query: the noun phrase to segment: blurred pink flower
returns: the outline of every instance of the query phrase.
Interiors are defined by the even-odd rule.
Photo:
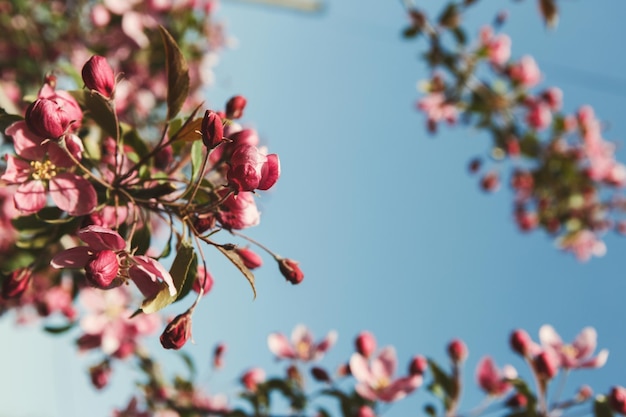
[[[501,396],[508,392],[512,387],[508,380],[516,378],[517,374],[516,370],[510,365],[505,365],[502,370],[498,369],[493,361],[490,357],[485,356],[478,363],[476,371],[476,377],[478,384],[488,395],[495,396]]]
[[[329,332],[325,339],[317,343],[314,342],[312,334],[305,325],[299,325],[294,328],[291,337],[291,343],[282,333],[273,333],[268,336],[268,346],[271,352],[280,359],[288,359],[304,361],[305,362],[319,359],[333,346],[337,339],[337,333],[334,331]]]
[[[445,121],[451,125],[456,123],[458,115],[457,110],[453,103],[448,102],[445,95],[440,92],[433,92],[424,97],[417,102],[417,108],[426,114],[429,128],[432,133],[436,128],[436,124],[441,121]]]
[[[604,242],[598,239],[594,232],[586,229],[573,233],[572,233],[563,237],[557,242],[559,247],[563,250],[568,251],[573,253],[579,261],[584,262],[588,261],[592,256],[601,257],[606,254],[606,246]]]
[[[481,42],[487,51],[487,55],[491,63],[496,66],[500,66],[504,64],[509,60],[511,53],[511,40],[509,36],[502,34],[495,36],[494,37],[492,27],[486,26],[481,29],[480,34]]]
[[[533,57],[527,55],[522,57],[519,61],[511,65],[509,69],[509,74],[510,78],[523,86],[528,88],[533,87],[539,83],[541,79],[541,73]]]
[[[540,327],[539,336],[542,346],[546,349],[551,349],[558,355],[560,366],[567,369],[590,368],[598,368],[604,366],[608,358],[608,350],[604,349],[599,352],[596,356],[591,357],[596,348],[597,340],[597,333],[593,327],[585,327],[571,344],[564,344],[561,339],[552,326],[548,325]]]
[[[404,377],[393,379],[397,366],[397,359],[395,350],[392,346],[387,346],[381,350],[377,357],[368,363],[367,359],[358,353],[354,353],[351,357],[350,362],[350,369],[357,382],[355,389],[360,396],[368,400],[373,401],[393,402],[402,398],[409,394],[419,387],[423,381],[422,375],[411,375]]]

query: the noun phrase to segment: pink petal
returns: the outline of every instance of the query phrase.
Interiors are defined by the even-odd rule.
[[[104,314],[98,315],[91,314],[84,317],[80,322],[80,326],[83,331],[88,334],[94,335],[98,335],[102,333],[107,326],[109,322],[109,318]]]
[[[501,379],[498,370],[493,361],[490,357],[487,356],[482,358],[479,362],[477,366],[476,375],[477,381],[479,385],[482,389],[488,393],[490,393],[494,390],[494,386],[496,386]]]
[[[261,190],[267,190],[273,186],[277,181],[280,175],[280,162],[277,154],[271,154],[267,156],[267,161],[262,167],[262,177],[257,188]]]
[[[6,128],[5,133],[13,138],[13,142],[16,154],[23,158],[32,161],[43,161],[47,148],[47,144],[42,145],[43,138],[35,134],[28,129],[25,121],[18,121]]]
[[[101,226],[92,225],[82,229],[78,233],[78,237],[90,247],[96,250],[105,250],[122,251],[126,246],[126,242],[117,232]]]
[[[365,357],[355,352],[351,357],[349,363],[350,371],[355,379],[359,382],[369,386],[373,385],[377,382],[375,377],[371,371],[368,363]]]
[[[296,345],[303,343],[309,345],[313,345],[313,336],[309,329],[305,325],[299,324],[293,330],[291,336],[291,341],[295,347]]]
[[[136,256],[132,259],[137,263],[137,267],[144,272],[149,275],[154,279],[159,279],[163,281],[169,288],[169,292],[172,297],[177,294],[177,290],[173,282],[173,279],[169,272],[157,261],[147,256]]]
[[[589,356],[595,351],[597,342],[597,333],[593,327],[585,327],[580,333],[573,342],[573,346],[575,347],[578,352],[577,357],[580,358],[584,358]]]
[[[31,213],[37,212],[43,208],[46,204],[46,191],[42,182],[40,181],[30,181],[20,185],[17,190],[14,196],[15,207],[22,212]]]
[[[539,331],[539,337],[540,341],[543,346],[549,346],[558,349],[563,345],[563,343],[560,337],[556,332],[552,326],[546,324],[541,327]]]
[[[65,250],[56,255],[51,261],[50,264],[53,268],[82,268],[86,266],[94,251],[89,247],[85,246],[80,246]]]
[[[136,265],[132,265],[128,270],[128,274],[140,291],[146,299],[151,299],[155,296],[160,292],[162,288],[165,288],[166,284],[160,281],[158,281],[154,275],[149,274],[144,270],[140,268]]]
[[[423,380],[422,376],[417,375],[397,379],[379,393],[378,396],[381,401],[392,402],[400,399],[411,393],[421,385]]]
[[[295,359],[296,354],[293,348],[287,339],[283,334],[279,333],[273,333],[268,336],[268,348],[273,354],[279,358]]]
[[[97,197],[96,192],[90,182],[83,178],[71,173],[60,173],[51,179],[49,185],[51,198],[59,208],[73,216],[78,216],[90,213],[97,206]]]
[[[377,392],[373,390],[369,385],[360,383],[362,384],[357,384],[355,387],[356,392],[363,398],[372,401],[376,401],[378,398]]]
[[[18,158],[11,155],[7,155],[7,165],[6,170],[0,178],[1,179],[10,183],[20,184],[28,181],[31,173],[32,168],[28,162]]]
[[[601,367],[605,365],[608,359],[609,352],[605,348],[599,352],[597,356],[579,364],[579,367],[584,368],[597,368]]]
[[[379,354],[377,359],[372,363],[372,370],[374,371],[375,367],[382,366],[382,371],[384,376],[389,380],[395,374],[397,365],[397,356],[395,350],[395,348],[391,346],[386,346],[388,347],[383,348]]]
[[[330,331],[327,335],[325,339],[323,340],[315,347],[314,358],[318,358],[331,348],[335,344],[339,334],[335,331]]]

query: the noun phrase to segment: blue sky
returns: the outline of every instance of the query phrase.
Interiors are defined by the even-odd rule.
[[[198,361],[202,380],[212,392],[236,393],[239,372],[250,366],[264,366],[270,373],[282,370],[267,351],[266,336],[274,330],[289,334],[297,323],[306,323],[319,338],[332,328],[339,332],[339,342],[322,363],[332,370],[351,355],[353,337],[361,330],[373,331],[380,345],[396,345],[401,371],[412,355],[419,353],[445,361],[444,347],[452,337],[464,338],[470,349],[465,381],[471,386],[476,363],[485,354],[492,354],[498,364],[511,363],[527,376],[523,363],[508,350],[508,334],[515,328],[525,328],[535,339],[540,325],[550,323],[570,342],[585,325],[597,328],[600,346],[611,350],[607,368],[573,374],[564,392],[571,395],[582,381],[605,393],[612,384],[626,384],[621,370],[626,369],[626,340],[622,309],[626,280],[622,275],[624,240],[608,234],[608,255],[583,265],[555,249],[551,239],[539,232],[527,235],[518,232],[512,220],[511,192],[505,187],[495,195],[484,195],[466,169],[469,158],[489,151],[489,138],[480,132],[461,127],[442,129],[435,138],[425,133],[423,117],[414,110],[417,80],[429,77],[418,57],[425,44],[401,39],[400,33],[407,21],[399,2],[328,1],[325,13],[313,16],[232,3],[224,4],[219,12],[240,45],[223,53],[217,72],[217,85],[206,93],[208,101],[218,107],[235,93],[248,97],[245,121],[256,127],[271,151],[280,154],[283,174],[275,188],[261,196],[262,223],[248,233],[280,254],[300,261],[306,280],[297,288],[285,283],[270,259],[257,275],[258,298],[254,301],[245,279],[216,253],[210,253],[209,264],[216,281],[213,291],[199,307],[194,318],[194,344],[184,348]],[[601,7],[592,2],[561,2],[562,16],[557,31],[545,31],[533,1],[515,2],[481,2],[466,20],[472,36],[504,5],[512,14],[504,30],[513,39],[513,57],[532,53],[544,73],[544,86],[557,85],[563,89],[566,111],[590,103],[606,126],[605,136],[618,142],[618,156],[624,161],[626,83],[621,41],[626,38],[626,28],[620,22],[626,7],[622,3]],[[97,359],[86,357],[76,362],[71,338],[41,336],[36,329],[13,329],[8,316],[0,325],[3,336],[1,392],[12,393],[0,403],[0,415],[53,417],[60,416],[107,415],[112,407],[124,405],[135,374],[118,365],[110,388],[99,394],[91,390],[84,369]],[[210,352],[218,340],[228,343],[227,369],[216,376],[209,373]],[[392,407],[385,416],[419,414],[418,406],[429,396],[423,392]],[[171,351],[159,354],[168,370],[182,369],[182,363]],[[461,410],[469,410],[483,398],[470,386]]]

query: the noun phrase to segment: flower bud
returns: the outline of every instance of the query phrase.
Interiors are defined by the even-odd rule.
[[[541,352],[534,358],[533,363],[534,370],[541,379],[548,380],[553,378],[557,374],[558,370],[559,362],[557,357],[550,351],[546,350]]]
[[[612,388],[612,389],[609,395],[609,404],[612,410],[623,415],[626,415],[626,388],[620,386],[616,386]]]
[[[365,405],[360,407],[357,413],[356,417],[376,417],[375,413],[374,412],[371,407]]]
[[[280,271],[287,281],[288,281],[295,285],[301,283],[304,277],[303,273],[299,267],[299,263],[295,261],[290,259],[283,258],[278,261]]]
[[[213,285],[214,281],[210,273],[203,267],[199,266],[196,278],[192,285],[192,290],[197,293],[200,293],[201,288],[203,291],[203,296],[209,293]]]
[[[351,374],[349,363],[346,363],[339,365],[336,371],[337,376],[342,377],[350,376]]]
[[[482,161],[480,158],[476,157],[471,160],[468,166],[468,169],[471,174],[477,173],[480,169],[482,165]]]
[[[64,111],[55,101],[45,98],[39,98],[28,107],[25,117],[27,125],[33,133],[44,138],[57,139],[67,131],[72,121],[69,117],[68,113]]]
[[[576,396],[576,400],[581,402],[589,399],[593,396],[593,392],[592,388],[588,385],[582,385],[579,389],[577,394]]]
[[[256,269],[262,265],[262,258],[252,250],[247,248],[236,248],[235,251],[240,257],[243,263],[247,268],[252,269]]]
[[[316,381],[321,382],[330,383],[331,379],[328,373],[325,369],[316,366],[311,368],[311,374]]]
[[[494,192],[499,188],[500,182],[498,172],[492,171],[484,175],[481,180],[480,185],[483,190],[487,192]]]
[[[112,250],[103,250],[95,253],[85,267],[86,277],[91,286],[101,289],[107,289],[111,287],[119,272],[119,265],[117,255]]]
[[[224,129],[222,121],[218,114],[210,110],[206,110],[201,127],[202,139],[204,144],[208,149],[212,149],[219,145],[222,142]]]
[[[11,275],[5,278],[2,283],[2,287],[1,291],[3,299],[15,298],[20,297],[24,292],[27,288],[29,283],[32,276],[32,270],[29,268],[24,268],[13,271]]]
[[[355,340],[355,348],[358,353],[367,358],[368,358],[375,352],[376,348],[376,340],[373,334],[366,331],[359,333],[359,334]]]
[[[115,88],[115,76],[113,70],[104,57],[95,55],[86,62],[82,69],[82,77],[86,87],[97,92],[110,100],[113,96]]]
[[[468,355],[468,351],[467,347],[463,341],[459,339],[454,339],[448,344],[447,351],[450,358],[453,362],[458,364],[466,360]]]
[[[411,361],[409,367],[409,375],[423,375],[428,368],[428,360],[424,356],[420,355],[415,355]]]
[[[99,390],[103,388],[108,384],[112,371],[107,361],[105,361],[89,369],[90,377],[92,383],[95,388]]]
[[[238,95],[233,97],[227,102],[226,107],[226,116],[231,119],[239,119],[243,115],[243,111],[248,101],[242,95]]]
[[[518,392],[514,394],[506,400],[505,404],[507,407],[516,408],[525,408],[527,404],[527,398],[522,394]]]
[[[223,365],[223,357],[226,350],[226,345],[222,343],[220,343],[215,347],[213,355],[213,364],[214,368],[221,368]]]
[[[177,316],[168,324],[160,337],[160,342],[165,349],[173,349],[177,350],[181,348],[191,336],[191,326],[192,322],[191,317],[191,313],[188,311]]]
[[[511,335],[510,340],[510,344],[513,351],[527,358],[531,353],[533,343],[530,336],[524,329],[519,329],[514,331]]]
[[[254,393],[257,389],[257,385],[261,383],[265,382],[266,376],[265,371],[260,368],[252,368],[245,372],[241,379],[242,385],[249,391]]]

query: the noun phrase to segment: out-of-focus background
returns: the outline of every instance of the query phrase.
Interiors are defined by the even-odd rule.
[[[261,195],[262,223],[248,234],[284,256],[299,260],[306,277],[299,287],[287,284],[269,258],[256,275],[258,295],[255,301],[246,280],[217,253],[209,253],[209,266],[216,285],[194,314],[193,343],[184,348],[197,361],[201,382],[213,393],[237,394],[240,372],[251,366],[263,366],[270,374],[281,372],[285,365],[276,363],[267,348],[267,335],[274,330],[289,334],[294,326],[303,322],[320,338],[333,328],[339,332],[339,341],[321,363],[332,370],[350,357],[354,335],[363,330],[374,332],[380,346],[395,345],[402,371],[416,352],[446,362],[445,347],[450,338],[461,337],[471,351],[465,370],[468,384],[461,411],[467,411],[483,399],[472,381],[476,363],[484,354],[491,354],[499,365],[510,363],[527,376],[523,362],[508,349],[508,336],[514,328],[525,328],[535,339],[540,325],[550,322],[567,342],[572,340],[585,325],[597,328],[599,346],[611,350],[606,368],[572,373],[563,392],[570,395],[585,381],[599,392],[607,392],[612,384],[626,384],[626,329],[623,298],[626,291],[626,242],[615,235],[606,236],[608,255],[583,264],[555,248],[551,239],[540,232],[523,235],[513,222],[511,193],[506,184],[494,195],[484,195],[466,169],[471,157],[488,153],[490,140],[485,134],[462,127],[441,129],[435,138],[426,133],[424,117],[416,111],[417,82],[430,76],[418,59],[425,42],[402,40],[401,31],[408,23],[401,2],[327,1],[323,13],[307,14],[225,1],[218,13],[239,45],[221,54],[214,87],[207,91],[207,102],[218,109],[233,94],[243,94],[249,99],[244,120],[257,128],[271,151],[280,154],[283,174],[274,189]],[[605,137],[618,143],[618,160],[626,160],[623,144],[626,137],[626,82],[623,48],[625,3],[561,2],[561,18],[557,31],[545,30],[534,1],[482,2],[465,18],[472,37],[504,7],[511,13],[504,30],[513,40],[513,56],[534,55],[544,75],[544,86],[561,86],[567,112],[590,103],[605,126]],[[2,344],[0,360],[0,415],[11,417],[105,416],[126,404],[137,374],[117,362],[110,386],[100,393],[92,389],[85,369],[97,359],[88,355],[77,361],[71,336],[54,337],[43,334],[38,327],[14,328],[11,315],[0,321]],[[388,409],[387,416],[421,415],[425,389]],[[215,374],[210,367],[210,353],[218,341],[228,344],[225,369]],[[162,351],[157,355],[170,372],[184,372],[184,364],[174,352]],[[150,347],[160,350],[156,338]]]

